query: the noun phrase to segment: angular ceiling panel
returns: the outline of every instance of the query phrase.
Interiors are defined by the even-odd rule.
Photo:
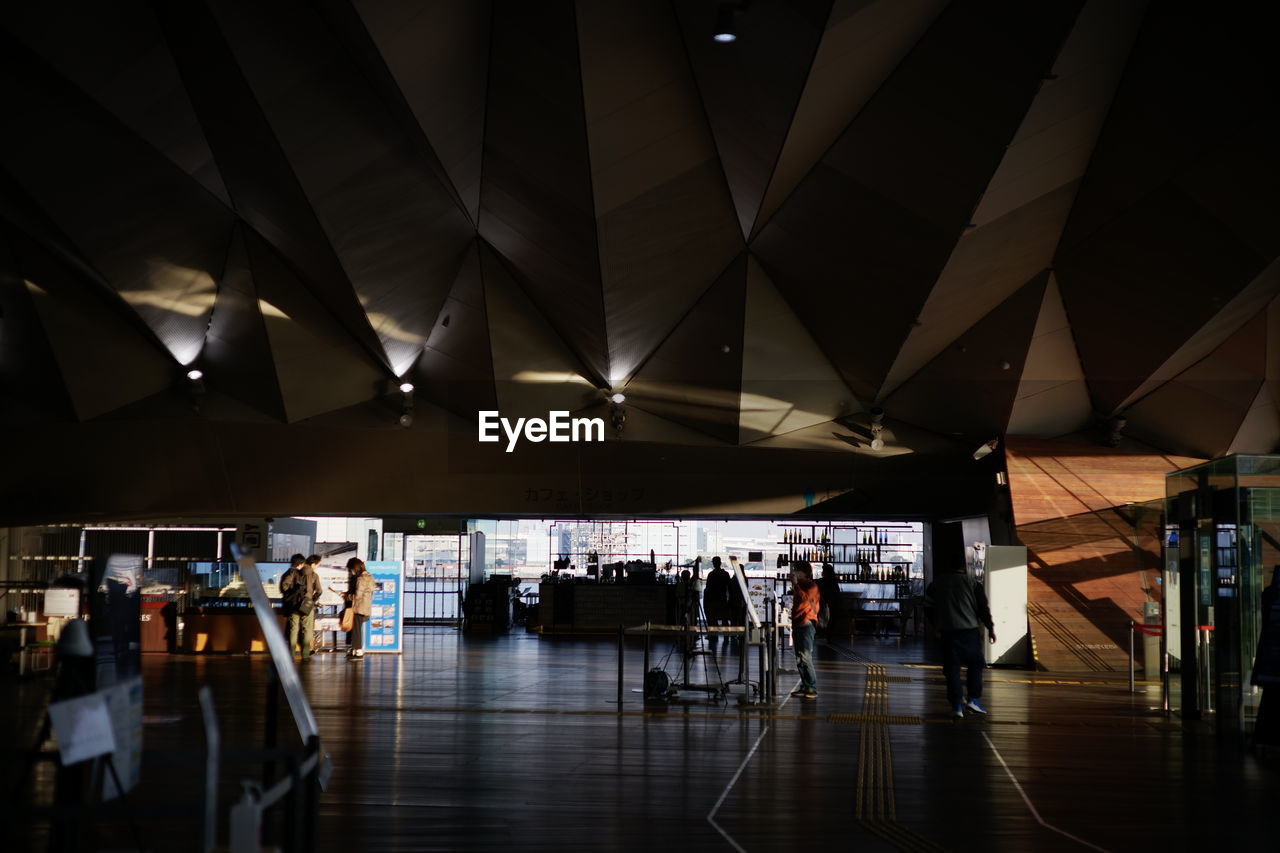
[[[266,242],[251,231],[245,234],[247,253],[267,334],[287,420],[293,422],[356,404],[388,393],[392,388],[384,370],[366,350],[343,333],[343,328],[315,298],[305,285]]]
[[[884,383],[881,394],[888,394],[940,352],[960,334],[1037,274],[1048,268],[1075,194],[1076,184],[1068,184],[1030,202],[1022,208],[984,226],[967,231],[958,242],[932,290]]]
[[[537,4],[509,3],[494,6],[478,229],[482,237],[510,264],[528,295],[600,381],[608,381],[609,360],[579,58],[577,26],[573,4],[565,0]]]
[[[1006,432],[1014,434],[1042,436],[1058,436],[1083,429],[1094,419],[1084,375],[1055,277],[1051,273],[1028,351]]]
[[[473,223],[478,220],[490,28],[491,4],[466,0],[448,0],[429,4],[375,0],[353,0],[356,7],[404,97],[461,198]]]
[[[1254,406],[1265,378],[1267,351],[1267,316],[1260,314],[1205,358],[1126,410],[1128,424],[1125,433],[1163,447],[1194,449],[1197,455],[1212,458],[1226,453]],[[1195,417],[1196,412],[1212,412],[1212,417]]]
[[[762,0],[735,16],[739,40],[727,45],[706,38],[708,25],[716,19],[719,0],[699,0],[673,4],[682,28],[684,41],[734,202],[744,240],[751,232],[762,200],[779,155],[826,24],[832,1],[823,0],[803,6],[784,0]]]
[[[199,363],[205,374],[205,382],[209,387],[242,401],[275,419],[285,421],[286,415],[274,367],[270,342],[242,229],[237,229],[228,252],[202,355]]]
[[[1184,7],[1145,0],[1045,0],[1036,3],[834,0],[512,2],[126,0],[107,6],[72,0],[0,10],[0,251],[0,404],[11,423],[107,418],[131,428],[297,432],[384,430],[399,436],[400,377],[416,383],[415,432],[427,433],[491,407],[520,418],[562,410],[611,416],[608,392],[625,385],[628,421],[583,462],[643,453],[646,475],[680,444],[789,458],[803,449],[845,489],[854,470],[968,468],[972,442],[1002,432],[1058,436],[1125,409],[1134,434],[1168,451],[1203,453],[1274,447],[1280,398],[1280,176],[1273,151],[1280,123],[1269,30],[1231,6]],[[887,447],[871,451],[864,408],[880,400],[888,412]],[[720,45],[709,38],[721,9],[733,12],[739,40]],[[180,365],[203,367],[207,394],[192,396]]]
[[[189,94],[213,150],[237,214],[264,239],[295,269],[317,301],[335,318],[347,335],[380,361],[386,358],[347,276],[258,101],[209,7],[195,0],[156,4],[159,18]]]
[[[1270,28],[1242,25],[1242,18],[1232,13],[1205,15],[1203,9],[1191,5],[1151,2],[1146,13],[1089,168],[1089,179],[1085,182],[1063,238],[1063,250],[1071,250],[1174,177],[1214,156],[1214,151],[1234,144],[1242,129],[1257,123],[1257,105],[1274,101],[1275,87],[1270,60]],[[1188,62],[1187,46],[1192,45],[1201,61]]]
[[[631,375],[741,249],[743,241],[707,119],[693,79],[675,15],[666,4],[580,4],[578,16],[582,54],[583,91],[598,233],[612,382]]]
[[[477,411],[496,408],[490,332],[482,277],[480,248],[477,240],[467,251],[440,315],[425,344],[413,374],[415,383],[421,392],[438,405],[465,418],[474,418]]]
[[[78,420],[92,419],[172,387],[181,379],[176,363],[152,338],[139,335],[136,324],[124,316],[129,310],[72,271],[38,245],[15,238],[11,244],[22,280],[33,304]]]
[[[738,441],[742,378],[744,323],[747,283],[747,257],[744,252],[729,266],[643,366],[625,389],[628,401],[664,418],[700,430],[731,444]]]
[[[225,204],[230,201],[207,141],[181,81],[151,4],[145,0],[118,0],[109,4],[83,1],[53,4],[6,4],[0,14],[3,25],[33,49],[58,72],[116,117],[122,124],[198,182]],[[66,27],[66,15],[74,14],[77,26]]]
[[[759,230],[818,162],[947,4],[945,0],[902,0],[892,3],[868,3],[863,0],[836,0],[786,137],[757,216],[753,233]]]
[[[228,240],[234,220],[231,212],[199,183],[120,125],[116,118],[54,72],[39,57],[19,45],[8,44],[0,74],[0,100],[5,102],[9,127],[23,127],[23,132],[0,134],[0,163],[122,298],[144,320],[179,363],[191,363],[199,354]]]
[[[347,19],[323,16],[305,2],[282,2],[267,4],[218,3],[219,22],[232,40],[233,50],[369,320],[396,376],[409,369],[434,323],[453,282],[462,253],[474,235],[472,224],[436,171],[434,154],[415,143],[402,102],[387,103],[372,74],[383,66],[371,66],[353,36],[340,37],[335,27]]]
[[[1226,452],[1230,454],[1263,454],[1272,453],[1280,448],[1280,413],[1269,385],[1263,384]]]
[[[0,234],[0,319],[4,324],[0,340],[0,424],[14,424],[47,420],[66,420],[75,416],[52,350],[20,269],[17,256],[4,229]]]
[[[742,394],[739,442],[748,443],[822,423],[857,412],[861,408],[852,393],[805,330],[756,260],[748,256],[746,310],[743,339]]]
[[[1074,19],[1078,3],[1008,7],[949,6],[877,92],[754,241],[753,249],[785,296],[855,392],[865,398],[875,398],[903,342],[1038,89]],[[856,339],[846,333],[869,295],[876,295],[877,323],[859,325]]]
[[[576,411],[599,400],[602,392],[587,376],[586,370],[512,278],[500,259],[483,243],[480,250],[485,302],[490,328],[490,344],[498,407],[507,417],[544,417],[548,411]]]
[[[883,403],[888,419],[901,420],[945,434],[989,438],[1003,433],[1014,405],[1037,317],[1040,313],[1049,273],[1043,273],[1027,284],[961,336]]]
[[[1097,232],[1085,243],[1056,259],[1055,269],[1097,410],[1110,414],[1192,336],[1259,275],[1267,263],[1198,204],[1170,185],[1152,193]],[[1141,332],[1135,326],[1135,318],[1141,318]]]
[[[1261,312],[1280,294],[1280,259],[1274,261],[1247,286],[1232,298],[1140,385],[1121,403],[1121,408],[1141,398],[1210,354]]]
[[[1090,0],[1084,6],[1052,67],[971,220],[981,227],[1058,188],[1080,181],[1088,166],[1149,0]]]

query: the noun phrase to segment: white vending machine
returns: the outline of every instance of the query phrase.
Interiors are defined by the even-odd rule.
[[[990,664],[1028,665],[1032,662],[1027,614],[1028,592],[1027,550],[1025,546],[987,546],[985,551],[983,585],[990,605],[997,641],[985,644],[986,663]]]

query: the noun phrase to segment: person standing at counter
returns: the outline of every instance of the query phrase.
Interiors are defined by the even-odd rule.
[[[315,610],[322,593],[321,583],[312,564],[299,554],[291,558],[291,567],[280,577],[279,586],[282,597],[282,611],[288,620],[288,640],[291,653],[297,645],[301,644],[301,660],[309,660],[314,643]]]
[[[374,589],[374,581],[372,576],[367,570],[364,562],[358,558],[351,558],[347,564],[349,575],[348,591],[346,597],[348,605],[353,610],[353,627],[348,636],[349,647],[348,658],[360,658],[364,657],[363,638],[364,626],[372,611],[372,597]]]
[[[712,559],[712,568],[707,577],[703,595],[703,605],[708,627],[727,626],[730,622],[730,575],[722,566],[720,557],[715,555]],[[717,647],[718,635],[711,633],[709,644],[713,650]],[[726,635],[725,647],[728,648],[728,639]]]

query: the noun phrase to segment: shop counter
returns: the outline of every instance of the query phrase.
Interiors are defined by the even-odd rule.
[[[544,633],[599,632],[616,631],[619,626],[637,626],[646,623],[665,623],[674,621],[676,586],[669,584],[552,583],[541,583],[539,590],[539,620]]]
[[[241,653],[268,652],[266,642],[254,608],[193,608],[183,615],[182,651],[192,653],[236,652]],[[283,632],[286,628],[286,620],[278,611],[274,612]]]

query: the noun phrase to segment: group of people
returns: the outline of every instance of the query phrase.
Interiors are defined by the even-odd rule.
[[[317,572],[321,558],[315,554],[304,558],[302,554],[295,554],[291,559],[289,569],[280,577],[279,588],[282,599],[282,610],[288,621],[288,639],[290,651],[300,647],[301,661],[309,660],[314,644],[315,614],[324,590]],[[350,617],[351,626],[348,632],[348,658],[363,658],[364,625],[372,612],[372,601],[374,582],[363,561],[354,557],[347,561],[348,582],[346,591],[330,590],[342,596],[344,607],[344,623]]]
[[[949,710],[952,717],[963,718],[966,711],[979,714],[988,713],[981,701],[985,663],[981,645],[981,631],[985,626],[990,644],[996,641],[994,624],[982,585],[967,573],[964,560],[956,560],[952,565],[942,567],[926,591],[926,604],[932,612],[934,633],[940,641]],[[812,565],[804,560],[791,563],[792,596],[791,617],[794,647],[801,684],[792,694],[808,700],[817,699],[817,682],[813,659],[816,636],[820,624],[826,624],[840,605],[839,583],[830,564],[824,565],[823,582],[814,582]],[[962,668],[966,679],[961,680]]]

